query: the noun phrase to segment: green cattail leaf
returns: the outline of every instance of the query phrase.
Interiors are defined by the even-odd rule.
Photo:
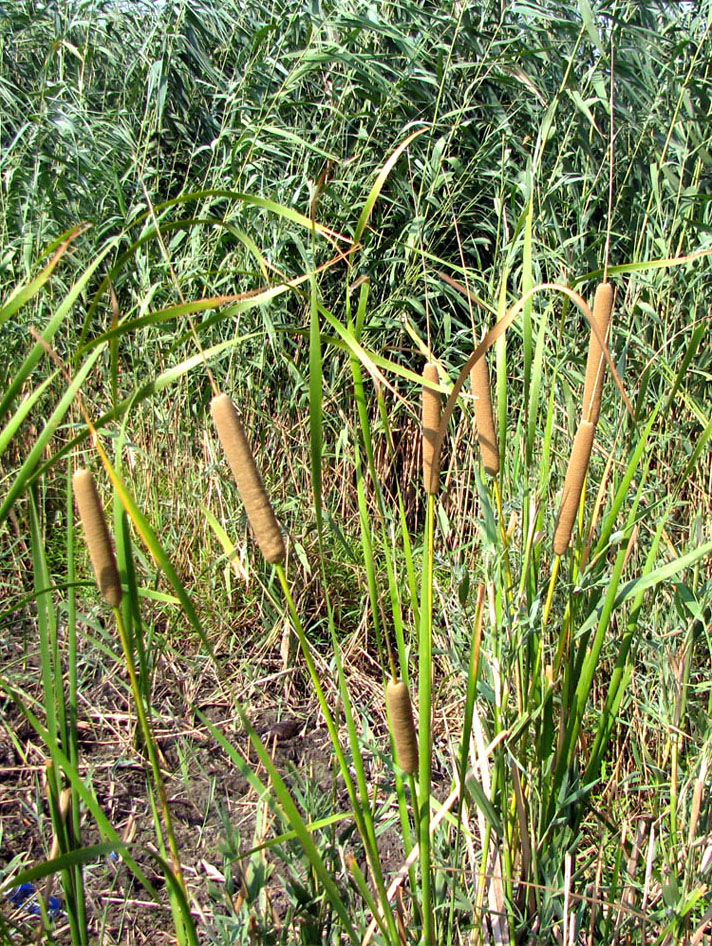
[[[409,135],[395,150],[382,167],[368,196],[359,218],[354,235],[354,243],[359,243],[362,237],[374,206],[389,175],[402,154],[412,141],[425,132],[428,128],[421,128]]]
[[[84,777],[80,775],[73,763],[60,747],[57,740],[52,738],[47,730],[28,707],[29,697],[14,690],[4,682],[0,675],[0,687],[13,701],[15,705],[35,731],[47,750],[55,767],[62,772],[95,820],[102,835],[111,841],[112,849],[122,846],[124,842],[105,814],[94,793],[86,784]],[[158,895],[153,885],[140,867],[131,857],[126,849],[122,856],[124,862],[154,901],[158,902]]]
[[[77,394],[103,350],[98,347],[86,360],[74,377],[72,382],[63,394],[58,404],[46,422],[44,428],[38,437],[0,505],[0,524],[5,521],[14,503],[29,485],[48,445],[75,399]]]
[[[498,837],[502,838],[502,827],[501,822],[492,804],[486,795],[482,787],[475,777],[470,777],[466,779],[465,785],[468,791],[495,833]]]
[[[76,303],[86,289],[97,269],[108,255],[113,252],[118,241],[112,239],[103,249],[70,288],[41,333],[44,343],[50,343],[63,323],[67,320]],[[0,402],[0,417],[4,416],[41,359],[47,355],[45,344],[37,342],[19,369],[13,372],[12,378]]]
[[[41,273],[27,284],[18,286],[11,294],[6,301],[0,308],[0,326],[14,315],[42,289],[61,259],[68,249],[71,243],[86,228],[85,224],[74,228],[63,236],[63,241],[48,264]]]
[[[195,355],[178,364],[171,367],[152,380],[147,382],[121,401],[116,406],[99,417],[93,424],[94,430],[98,431],[112,422],[125,416],[129,410],[153,395],[159,393],[196,368],[203,368],[213,360],[227,354],[243,341],[253,337],[249,336],[238,336]],[[32,474],[27,483],[31,483],[45,474],[65,456],[86,440],[89,435],[89,430],[85,429],[79,434],[70,440]],[[91,362],[96,361],[96,355]]]
[[[322,518],[322,471],[323,425],[322,402],[323,392],[322,359],[317,287],[316,279],[313,275],[310,282],[310,320],[309,343],[309,416],[311,468],[312,486],[314,497],[317,528],[321,538]]]
[[[148,520],[139,508],[124,481],[114,468],[100,443],[97,440],[97,450],[118,497],[137,531],[159,568],[162,569],[173,588],[190,623],[194,628],[210,657],[215,660],[212,646],[206,635],[191,599]]]
[[[110,854],[123,852],[130,847],[127,843],[119,841],[110,841],[76,849],[61,855],[51,860],[45,861],[14,876],[0,888],[0,894],[4,894],[12,888],[53,875],[73,866],[88,863]]]

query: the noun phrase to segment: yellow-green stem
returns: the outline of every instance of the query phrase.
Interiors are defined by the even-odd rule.
[[[548,623],[549,618],[553,601],[554,592],[560,566],[561,556],[556,555],[553,563],[546,600],[542,617],[542,627],[545,628]]]
[[[513,584],[509,554],[509,545],[506,527],[504,520],[501,493],[498,480],[495,477],[493,484],[500,528],[504,551],[504,556],[505,568],[507,579],[507,601],[511,605],[513,590]]]
[[[417,784],[414,774],[408,776],[412,803],[413,819],[416,835],[419,828],[419,814]],[[414,909],[420,912],[420,919],[422,925],[423,919],[422,911],[415,895],[417,889],[415,869],[412,866],[409,870],[409,879],[413,896]],[[412,844],[406,844],[406,857],[412,849]]]
[[[671,768],[670,785],[670,828],[671,850],[677,852],[678,836],[678,819],[677,815],[678,803],[678,778],[679,756],[679,743],[677,731],[672,731],[672,740]]]
[[[421,877],[421,905],[423,922],[421,943],[425,946],[434,946],[431,893],[430,846],[429,821],[430,805],[432,736],[432,633],[434,526],[435,494],[428,494],[427,499],[425,538],[425,552],[423,560],[419,638],[419,786],[418,812]]]
[[[386,908],[388,903],[382,873],[378,859],[378,851],[372,819],[364,817],[361,806],[369,803],[366,798],[359,799],[346,758],[340,743],[335,722],[324,693],[305,633],[289,586],[283,564],[279,562],[275,567],[292,623],[293,629],[297,636],[302,654],[323,715],[326,723],[341,773],[344,779],[351,803],[355,822],[363,842],[366,855],[391,932],[396,935],[395,921],[391,910]]]
[[[187,890],[184,880],[164,783],[160,767],[156,745],[151,729],[140,689],[134,659],[120,607],[114,607],[114,614],[127,668],[139,723],[153,773],[154,781],[157,789],[171,856],[172,868],[177,880],[187,898]]]
[[[482,847],[481,863],[478,880],[475,908],[475,929],[477,934],[474,940],[474,944],[479,944],[482,940],[480,931],[485,927],[484,918],[483,907],[485,883],[487,878],[487,867],[489,856],[489,849],[491,837],[491,826],[489,821],[486,821]],[[476,922],[479,914],[480,922]]]
[[[555,680],[558,676],[569,636],[571,619],[571,603],[569,602],[566,607],[563,619],[561,623],[561,629],[553,666],[552,671],[553,677]]]

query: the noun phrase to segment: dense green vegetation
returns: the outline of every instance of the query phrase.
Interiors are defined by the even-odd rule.
[[[62,897],[63,917],[32,919],[17,899],[2,896],[0,940],[32,941],[40,921],[47,942],[229,943],[703,943],[711,927],[712,813],[709,800],[712,502],[709,285],[712,175],[711,5],[628,0],[334,3],[73,0],[0,2],[0,343],[0,763],[0,885],[5,894],[23,880]],[[551,549],[573,439],[580,422],[594,290],[609,279],[616,293],[601,413],[571,545],[560,557]],[[286,560],[261,560],[208,409],[220,390],[234,400],[286,542]],[[92,469],[114,539],[124,598],[113,610],[97,593],[74,508],[72,473]],[[435,361],[445,413],[440,487],[422,483],[420,418],[421,370]],[[391,676],[407,681],[417,721],[420,762],[407,773],[394,762],[383,686]],[[489,365],[500,468],[490,476],[478,446],[468,369],[479,356]],[[182,828],[181,805],[196,809]]]

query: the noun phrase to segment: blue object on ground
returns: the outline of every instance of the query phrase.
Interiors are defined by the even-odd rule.
[[[41,908],[37,898],[37,888],[33,883],[27,882],[22,884],[17,887],[12,889],[7,895],[12,905],[18,908],[24,906],[25,912],[33,916],[37,916],[41,915]],[[62,902],[57,896],[51,896],[47,899],[46,908],[49,917],[55,919],[62,914]]]
[[[33,895],[36,891],[35,885],[32,883],[25,883],[12,889],[7,895],[14,907],[18,907],[29,897]]]

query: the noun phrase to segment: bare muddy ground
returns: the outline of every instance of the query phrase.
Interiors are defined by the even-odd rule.
[[[236,711],[236,696],[243,696],[250,720],[308,820],[348,811],[348,799],[341,779],[336,777],[331,743],[311,689],[300,670],[282,673],[280,657],[261,659],[260,680],[246,681],[239,661],[224,660],[222,685],[202,660],[167,652],[153,662],[153,727],[162,754],[165,782],[185,878],[191,893],[201,942],[229,942],[246,923],[255,942],[279,941],[284,924],[313,926],[315,934],[324,918],[323,907],[313,896],[303,858],[294,840],[240,860],[240,855],[287,831],[195,712],[201,711],[233,745],[264,784],[269,781]],[[117,855],[110,854],[86,865],[84,872],[91,941],[103,944],[173,943],[175,938],[164,878],[151,853],[157,846],[148,768],[138,747],[136,721],[122,664],[103,652],[100,665],[85,639],[79,704],[80,774],[91,787],[100,806],[156,890],[157,900],[139,884]],[[46,861],[53,841],[45,787],[46,746],[13,700],[3,694],[0,734],[0,877],[4,883],[16,870]],[[395,871],[404,859],[390,772],[378,756],[387,750],[380,679],[354,671],[353,688],[368,709],[368,735],[376,751],[366,751],[367,770],[383,804],[387,825],[379,840],[384,868]],[[32,653],[34,640],[17,627],[0,643],[5,674],[40,719],[44,720],[38,656]],[[348,897],[349,885],[344,859],[350,853],[363,860],[352,820],[347,815],[318,836],[321,853]],[[0,913],[12,931],[11,942],[37,942],[40,921],[30,913],[31,901],[16,902],[1,896]],[[90,814],[82,812],[82,845],[103,842]],[[59,944],[71,942],[67,917],[59,913],[50,940]],[[60,878],[53,879],[52,894],[61,897]]]

